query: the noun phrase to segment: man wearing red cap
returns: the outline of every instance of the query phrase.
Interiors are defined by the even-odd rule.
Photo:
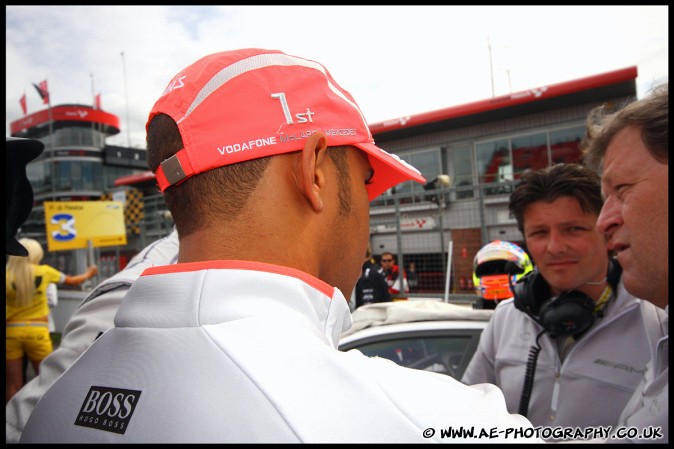
[[[489,441],[519,442],[536,435],[527,419],[507,412],[502,394],[493,384],[468,387],[447,376],[400,367],[392,362],[336,350],[340,334],[352,325],[346,295],[350,294],[358,278],[369,236],[369,202],[385,190],[403,181],[425,182],[419,171],[375,146],[363,116],[351,95],[339,86],[321,64],[273,50],[244,49],[205,56],[176,75],[152,109],[148,122],[148,159],[176,225],[180,241],[178,264],[146,269],[130,289],[115,318],[115,327],[103,334],[44,395],[26,424],[21,442],[194,443],[317,442],[451,442],[442,431],[449,427],[471,429]],[[529,430],[516,439],[504,433],[515,428]]]

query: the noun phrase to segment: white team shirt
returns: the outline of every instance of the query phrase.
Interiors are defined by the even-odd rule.
[[[26,424],[21,442],[191,443],[320,442],[378,443],[457,442],[441,436],[443,428],[485,430],[497,438],[487,439],[467,438],[471,442],[540,442],[505,435],[506,429],[531,429],[531,425],[523,416],[507,413],[502,392],[492,384],[469,387],[446,375],[401,367],[388,360],[367,357],[358,351],[340,352],[337,347],[340,334],[351,326],[351,317],[346,300],[340,291],[303,272],[281,266],[241,261],[208,261],[148,269],[131,287],[115,318],[115,326],[99,338],[68,370],[41,399]]]

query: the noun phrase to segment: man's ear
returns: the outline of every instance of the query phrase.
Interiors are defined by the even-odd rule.
[[[323,132],[315,132],[307,139],[303,148],[300,163],[296,168],[295,178],[299,188],[302,194],[316,211],[322,210],[323,206],[322,194],[325,186],[326,176],[324,160],[327,156],[327,138]]]

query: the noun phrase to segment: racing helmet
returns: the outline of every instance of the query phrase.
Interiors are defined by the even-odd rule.
[[[510,285],[510,276],[513,284],[519,279],[533,270],[533,265],[527,253],[519,246],[509,241],[495,240],[482,247],[474,257],[473,266],[473,281],[476,294],[482,298],[495,301],[509,298],[513,296]]]

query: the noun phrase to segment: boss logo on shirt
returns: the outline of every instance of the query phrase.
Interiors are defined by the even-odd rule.
[[[124,434],[128,426],[129,421],[138,402],[141,392],[139,391],[105,387],[97,386],[92,386],[89,391],[83,403],[80,411],[74,424],[76,425],[108,431],[120,434]]]

